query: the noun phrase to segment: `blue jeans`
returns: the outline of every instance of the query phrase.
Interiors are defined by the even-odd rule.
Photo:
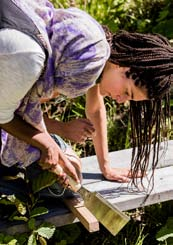
[[[39,174],[47,170],[42,170],[38,163],[34,162],[29,166],[25,169],[24,169],[20,166],[17,165],[17,164],[11,167],[7,167],[0,164],[0,194],[4,194],[9,195],[15,194],[17,198],[25,198],[29,195],[30,189],[30,188],[24,179],[20,178],[14,179],[16,175],[19,175],[19,173],[28,175],[27,176],[27,178],[32,184],[32,180],[38,177]],[[56,182],[52,185],[44,189],[39,192],[40,197],[55,197],[55,198],[67,196],[73,196],[74,193],[68,189],[66,190],[57,182]],[[63,151],[65,151],[67,147],[71,147],[65,143],[59,136],[55,135],[52,134],[51,136],[60,147]]]

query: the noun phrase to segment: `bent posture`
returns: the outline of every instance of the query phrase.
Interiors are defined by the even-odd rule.
[[[36,1],[32,0],[1,0],[0,6],[0,116],[1,138],[2,142],[1,153],[1,164],[10,167],[17,164],[27,167],[32,163],[38,161],[43,169],[47,169],[53,171],[56,165],[61,165],[65,172],[80,183],[80,160],[72,161],[65,155],[61,148],[49,134],[53,133],[77,142],[81,141],[88,137],[92,137],[100,168],[106,179],[124,182],[128,181],[133,177],[139,177],[144,174],[143,165],[145,170],[150,150],[147,145],[151,143],[151,132],[154,124],[159,125],[161,116],[161,104],[162,96],[167,96],[171,82],[172,66],[172,49],[166,39],[158,35],[147,35],[123,32],[112,35],[104,32],[103,28],[88,14],[76,8],[62,9],[55,9],[49,1],[43,0]],[[108,153],[106,119],[106,113],[103,96],[110,96],[120,104],[130,99],[133,143],[133,147],[138,146],[137,157],[133,157],[134,166],[133,170],[110,167]],[[41,109],[41,102],[61,96],[72,98],[86,94],[86,115],[88,119],[79,119],[76,123],[78,129],[78,135],[74,134],[74,123],[65,124],[43,117]],[[141,115],[144,111],[145,117],[144,134],[142,134]],[[156,132],[154,146],[159,139],[159,128]],[[68,185],[68,180],[62,175],[63,182]],[[96,82],[99,78],[100,83]],[[140,165],[142,160],[144,164]]]

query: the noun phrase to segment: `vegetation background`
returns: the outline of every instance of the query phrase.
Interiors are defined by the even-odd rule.
[[[173,202],[168,202],[162,203],[138,209],[127,213],[131,216],[131,220],[115,238],[101,226],[101,231],[91,234],[80,224],[76,224],[65,226],[60,228],[56,228],[49,225],[45,227],[37,228],[35,224],[35,220],[36,212],[33,211],[29,212],[30,218],[25,217],[26,212],[24,203],[12,197],[0,197],[1,208],[5,204],[8,208],[13,203],[20,215],[16,216],[16,210],[10,217],[11,220],[17,219],[28,222],[28,226],[31,231],[29,235],[25,234],[13,236],[9,236],[4,233],[0,233],[0,244],[18,245],[26,244],[31,245],[40,244],[65,245],[69,244],[82,245],[109,245],[163,245],[161,244],[173,245]],[[86,11],[102,24],[106,25],[114,32],[123,29],[130,31],[135,31],[145,33],[158,33],[162,34],[168,38],[173,40],[173,1],[165,0],[75,0],[51,0],[55,7],[60,8],[66,8],[72,6],[80,8]],[[114,101],[109,98],[105,98],[105,104],[107,109],[108,127],[109,150],[114,151],[130,147],[130,126],[128,116],[128,104],[119,105]],[[67,121],[79,117],[85,117],[85,95],[76,99],[63,101],[57,106],[54,101],[44,104],[43,109],[50,117],[60,120]],[[87,141],[85,145],[72,145],[81,157],[95,154],[93,146],[91,142]],[[32,208],[37,200],[32,197],[30,201]],[[37,213],[42,214],[47,211],[44,208],[37,210]],[[7,214],[10,210],[9,208],[6,210]],[[2,208],[0,214],[4,212]]]

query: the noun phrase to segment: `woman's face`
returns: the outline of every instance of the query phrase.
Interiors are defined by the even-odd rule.
[[[112,63],[108,62],[107,62],[102,75],[101,81],[99,85],[100,87],[100,91],[101,95],[110,97],[117,101],[117,103],[123,103],[130,100],[139,101],[143,100],[147,100],[147,94],[145,89],[135,86],[134,81],[133,79],[129,78],[126,77],[126,72],[130,69],[126,67],[121,67]]]

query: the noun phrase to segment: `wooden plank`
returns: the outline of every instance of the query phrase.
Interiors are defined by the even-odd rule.
[[[45,214],[41,216],[38,216],[36,222],[36,227],[45,221],[49,223],[53,224],[57,227],[59,227],[67,225],[74,223],[79,222],[78,218],[66,207],[60,198],[54,199],[56,198],[49,198],[49,202],[45,204],[41,204],[47,208],[48,208],[49,212],[48,214]],[[13,221],[15,222],[9,221],[1,221],[0,219],[0,232],[4,232],[4,231],[8,234],[14,235],[16,233],[22,233],[30,231],[28,229],[28,228],[27,224],[24,222]]]
[[[173,161],[173,141],[169,141],[168,150],[164,156],[163,147],[161,144],[160,151],[160,158],[159,163],[155,171],[154,180],[154,190],[150,193],[150,189],[146,192],[142,191],[137,191],[135,187],[130,185],[130,184],[114,182],[103,179],[100,171],[97,164],[96,157],[90,157],[83,159],[83,168],[84,184],[85,188],[91,191],[98,191],[106,199],[117,206],[120,210],[124,211],[136,208],[143,206],[154,204],[160,202],[171,200],[173,199],[173,184],[172,180],[173,176],[173,167],[172,169]],[[109,153],[112,167],[130,167],[131,149],[114,152]],[[148,179],[151,173],[150,168],[146,179],[144,177],[144,183],[146,190],[148,186]]]
[[[130,191],[130,188],[121,186],[119,190],[118,197],[114,192],[114,190],[109,189],[109,192],[102,190],[101,192],[105,198],[112,202],[111,203],[115,204],[122,210],[129,210],[131,209],[149,205],[166,201],[173,200],[173,180],[172,182],[173,174],[173,169],[171,165],[171,167],[167,167],[159,169],[156,170],[154,180],[154,187],[151,193],[150,192],[150,188],[147,193],[140,191],[142,192],[138,191],[134,192]],[[147,179],[145,182],[145,186],[147,187]],[[111,195],[108,193],[110,193],[111,191]]]
[[[97,156],[89,156],[91,157],[82,158],[82,164],[83,182],[84,184],[94,182],[99,182],[104,179],[101,174],[97,160]],[[127,168],[130,167],[132,149],[130,148],[131,149],[126,149],[118,151],[111,152],[109,153],[109,157],[111,165],[111,167],[119,167],[123,168],[123,167]],[[168,148],[164,156],[163,144],[161,144],[160,149],[160,159],[157,168],[161,168],[173,165],[173,140],[169,141],[168,142]],[[149,164],[149,169],[151,168],[151,164]],[[151,157],[152,159],[152,154]]]
[[[94,232],[99,230],[99,223],[98,221],[92,213],[84,206],[84,201],[79,198],[74,197],[74,198],[63,199],[63,200],[65,204],[79,220],[89,232]]]
[[[39,220],[37,220],[36,224],[37,226],[41,224],[44,220],[45,223],[45,221],[54,225],[57,227],[59,227],[75,223],[79,221],[73,213],[69,212],[68,213],[64,213],[56,215],[53,215],[48,218],[45,218],[45,217]],[[0,226],[0,232],[4,232],[7,234],[13,235],[17,233],[22,233],[27,232],[29,231],[28,226],[26,223],[21,223],[5,222],[7,223],[3,225],[2,223]],[[57,208],[58,210],[58,205]]]

